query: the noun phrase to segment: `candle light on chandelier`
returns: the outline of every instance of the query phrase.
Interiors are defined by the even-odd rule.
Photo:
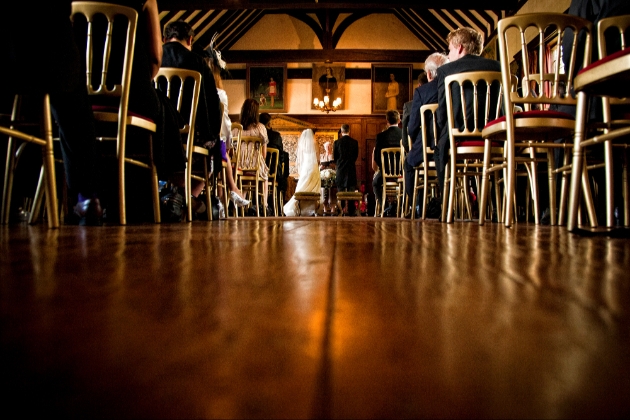
[[[313,103],[316,108],[323,112],[328,113],[332,111],[335,112],[340,106],[342,101],[340,97],[336,98],[330,105],[330,100],[329,96],[324,96],[323,100],[319,100],[318,98],[314,98]]]

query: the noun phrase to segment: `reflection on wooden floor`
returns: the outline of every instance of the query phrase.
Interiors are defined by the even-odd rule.
[[[65,227],[57,230],[19,225],[0,227],[0,356],[4,411],[27,416],[178,418],[187,417],[256,418],[498,417],[555,418],[628,417],[630,410],[630,240],[570,235],[565,229],[521,224],[510,230],[498,225],[420,223],[366,218],[348,220],[315,218],[302,220],[252,219],[204,223],[91,228]]]

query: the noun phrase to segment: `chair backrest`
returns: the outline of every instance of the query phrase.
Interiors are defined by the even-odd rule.
[[[73,1],[72,5],[71,20],[76,23],[78,15],[83,15],[87,22],[86,58],[87,88],[89,94],[120,97],[121,109],[126,114],[133,61],[138,13],[132,8],[107,3],[95,2]],[[119,16],[123,16],[127,19],[126,34],[124,38],[124,50],[118,51],[118,44],[114,48],[112,40],[120,38],[114,35],[114,29],[118,30],[119,25],[115,25],[114,20]],[[99,23],[100,17],[104,17],[107,22],[103,29]],[[120,74],[114,74],[119,70]]]
[[[201,74],[196,71],[174,68],[160,68],[154,79],[155,86],[163,91],[172,102],[175,107],[180,114],[187,122],[180,132],[187,135],[186,144],[187,149],[188,161],[192,162],[192,155],[195,130],[190,127],[195,127],[195,123],[197,108],[200,92]],[[192,82],[191,87],[187,81]]]
[[[420,108],[421,130],[424,148],[423,155],[425,166],[428,161],[429,163],[428,156],[433,154],[432,145],[434,148],[438,141],[436,129],[436,111],[438,107],[438,104],[427,104],[429,105],[424,105]]]
[[[481,139],[481,132],[487,123],[499,117],[503,113],[502,98],[503,89],[501,72],[482,71],[454,74],[445,78],[447,114],[449,127],[449,136],[451,140],[451,147],[453,147],[458,138],[466,138],[470,140],[476,140]]]
[[[510,83],[510,64],[514,57],[520,54],[523,74],[521,90],[505,92],[506,109],[510,109],[515,104],[520,105],[527,111],[533,107],[544,111],[549,104],[564,105],[575,105],[575,98],[568,93],[572,91],[573,79],[577,69],[587,66],[590,62],[592,24],[587,20],[574,16],[556,13],[531,13],[500,19],[498,26],[498,39],[500,60],[504,86]],[[564,40],[564,45],[571,45],[570,51],[561,51],[564,58],[568,58],[568,68],[564,68],[563,60],[560,51]]]
[[[600,59],[623,50],[630,44],[630,39],[626,40],[627,37],[630,37],[630,15],[617,16],[601,19],[597,25],[597,36],[598,58]],[[615,105],[630,104],[630,98],[611,98],[603,97],[604,103],[609,102],[610,105]],[[605,113],[608,114],[609,110],[605,110]],[[605,104],[603,108],[608,108]],[[608,115],[606,118],[609,119]]]
[[[269,169],[268,175],[269,181],[275,182],[276,177],[279,166],[279,157],[280,157],[278,149],[274,148],[267,147],[267,153],[266,162]]]
[[[598,58],[601,59],[611,54],[625,49],[630,42],[626,42],[626,37],[630,37],[630,32],[627,31],[630,26],[630,15],[624,15],[620,16],[617,16],[605,18],[600,20],[597,25],[597,36]]]
[[[402,154],[401,149],[405,150],[401,147],[393,147],[381,149],[381,167],[383,182],[397,182],[398,177],[402,176],[402,161],[401,156]]]
[[[241,141],[242,134],[243,128],[241,124],[236,122],[232,122],[231,129],[232,127],[232,145],[233,151],[232,156],[232,160],[231,160],[233,164],[237,165],[239,161]],[[236,134],[233,133],[236,131]]]
[[[241,136],[240,142],[238,162],[238,168],[245,172],[257,172],[259,168],[260,157],[262,146],[262,140],[260,137],[250,136]]]

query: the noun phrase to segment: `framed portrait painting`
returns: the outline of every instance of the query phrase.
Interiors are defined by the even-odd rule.
[[[287,112],[286,95],[287,75],[286,64],[270,65],[251,65],[247,64],[247,97],[258,101],[260,105],[260,111],[269,113],[276,112]]]
[[[413,92],[412,73],[412,64],[372,64],[372,113],[384,113],[391,109],[395,109],[402,113],[404,103],[412,99]]]
[[[331,103],[337,98],[341,98],[341,105],[337,108],[341,110],[345,109],[345,66],[335,66],[323,64],[313,64],[312,76],[312,86],[311,109],[317,109],[312,101],[316,98],[322,101],[327,94]]]

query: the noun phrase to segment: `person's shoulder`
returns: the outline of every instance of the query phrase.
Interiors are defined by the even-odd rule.
[[[420,97],[421,97],[425,96],[428,92],[437,91],[437,83],[435,79],[434,79],[430,82],[426,83],[421,86],[417,88]]]

